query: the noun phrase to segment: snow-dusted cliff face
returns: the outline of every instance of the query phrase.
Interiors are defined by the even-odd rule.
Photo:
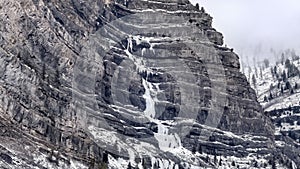
[[[261,103],[264,109],[266,115],[270,117],[275,126],[275,133],[276,145],[281,149],[292,156],[297,159],[299,164],[300,128],[300,96],[299,92],[300,78],[300,60],[293,50],[286,50],[282,55],[280,60],[277,61],[275,65],[269,65],[267,60],[265,60],[265,65],[260,68],[251,68],[253,69],[246,68],[246,74],[251,82],[252,87],[256,90],[258,97],[259,102]]]
[[[256,100],[255,91],[251,88],[244,75],[239,72],[239,57],[229,49],[223,46],[223,35],[211,27],[212,18],[204,10],[192,5],[188,0],[106,0],[66,1],[28,0],[21,1],[3,0],[0,3],[0,98],[0,166],[7,168],[146,168],[245,168],[285,167],[295,166],[297,158],[284,154],[276,148],[272,123],[262,112],[262,108]]]

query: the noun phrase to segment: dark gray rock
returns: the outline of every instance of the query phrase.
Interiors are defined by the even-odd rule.
[[[274,145],[273,126],[269,118],[264,115],[255,95],[255,91],[251,88],[244,75],[239,72],[240,67],[238,57],[233,51],[223,46],[223,35],[211,27],[212,17],[191,4],[188,0],[155,0],[151,1],[129,0],[82,1],[78,0],[53,1],[41,0],[26,0],[21,2],[13,0],[2,0],[0,4],[0,148],[0,165],[9,168],[77,168],[84,166],[88,168],[113,168],[114,159],[122,158],[136,167],[139,163],[145,168],[171,167],[186,168],[194,166],[215,168],[219,166],[203,156],[217,156],[221,158],[232,156],[241,159],[246,158],[253,154],[265,159],[276,152],[280,158],[286,158],[284,153],[277,151]],[[217,109],[220,104],[215,96],[216,91],[221,98],[225,98],[224,107]],[[130,36],[139,36],[145,40],[130,39]],[[110,42],[115,42],[108,50],[104,46]],[[166,150],[162,145],[165,141],[169,143]],[[209,118],[218,114],[222,115],[217,118]],[[216,126],[214,119],[220,119]],[[205,132],[212,134],[205,138]],[[287,154],[292,149],[285,149]],[[200,48],[193,49],[195,45]],[[188,156],[183,153],[193,154]],[[290,156],[290,160],[296,159]],[[196,32],[191,36],[192,31]]]

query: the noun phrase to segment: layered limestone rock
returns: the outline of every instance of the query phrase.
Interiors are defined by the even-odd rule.
[[[1,93],[0,106],[1,137],[0,164],[7,168],[107,168],[126,168],[130,166],[138,168],[198,168],[209,167],[216,168],[235,163],[234,167],[257,167],[271,165],[268,161],[276,158],[286,160],[285,154],[277,153],[273,143],[273,127],[270,122],[263,114],[254,91],[239,70],[239,57],[223,45],[223,35],[211,27],[212,17],[186,0],[144,0],[88,1],[68,0],[64,1],[28,0],[21,1],[1,0],[0,5],[0,66],[0,89]]]

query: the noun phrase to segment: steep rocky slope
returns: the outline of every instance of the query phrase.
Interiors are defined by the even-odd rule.
[[[300,80],[299,82],[300,74],[300,61],[298,56],[291,50],[287,50],[282,54],[282,58],[276,62],[276,64],[267,65],[269,66],[262,68],[256,68],[252,69],[246,68],[246,73],[251,82],[252,87],[257,90],[258,99],[262,105],[266,115],[270,117],[275,126],[275,137],[277,146],[284,151],[294,151],[298,154],[300,144],[300,99],[299,88]]]
[[[287,156],[275,148],[273,123],[262,113],[262,108],[256,100],[255,91],[251,88],[244,75],[239,72],[239,57],[226,47],[222,47],[223,35],[211,27],[212,19],[204,10],[192,5],[188,0],[103,0],[93,1],[65,0],[67,1],[27,0],[22,1],[0,0],[0,66],[0,89],[1,93],[0,112],[1,137],[0,146],[0,166],[4,168],[174,168],[244,168],[252,167],[259,168],[277,166],[284,168],[300,162],[295,156]]]

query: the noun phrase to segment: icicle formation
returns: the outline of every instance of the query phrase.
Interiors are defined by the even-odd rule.
[[[145,116],[152,122],[156,123],[158,126],[158,132],[154,134],[154,136],[158,142],[159,144],[160,149],[164,151],[168,151],[175,148],[181,147],[181,141],[179,136],[175,133],[171,133],[170,130],[171,123],[168,125],[166,125],[166,121],[162,121],[157,119],[155,119],[156,113],[155,106],[155,102],[159,100],[157,100],[157,95],[159,91],[159,85],[155,84],[153,84],[147,81],[147,78],[153,73],[151,69],[146,66],[145,63],[146,63],[143,57],[138,57],[133,54],[132,55],[133,47],[133,41],[135,41],[137,46],[138,45],[142,43],[146,43],[150,44],[150,48],[149,49],[154,52],[153,47],[150,42],[150,38],[138,36],[132,36],[130,35],[127,39],[127,47],[125,51],[125,52],[130,60],[132,60],[135,65],[138,72],[139,73],[146,73],[146,79],[142,79],[142,83],[144,88],[145,88],[145,92],[143,96],[146,102],[146,108],[144,111]],[[144,53],[145,49],[142,49],[142,56]]]

